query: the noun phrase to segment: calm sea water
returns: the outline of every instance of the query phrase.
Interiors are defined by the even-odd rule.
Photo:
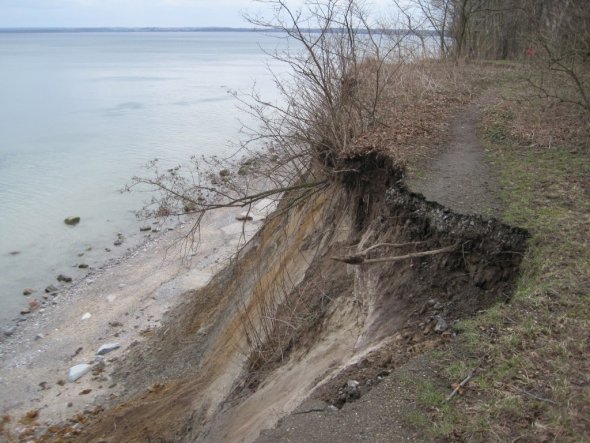
[[[173,164],[181,163],[195,154],[221,154],[229,152],[227,140],[236,140],[240,126],[235,99],[228,91],[248,91],[255,81],[259,90],[268,96],[273,94],[272,82],[266,68],[267,58],[259,46],[271,49],[280,43],[276,38],[254,33],[114,33],[0,34],[0,321],[14,317],[27,302],[21,291],[27,287],[35,288],[38,298],[59,272],[76,278],[84,274],[74,266],[81,262],[97,267],[109,257],[122,254],[127,246],[140,238],[134,213],[146,195],[118,193],[133,175],[141,174],[146,162],[157,157]],[[83,221],[73,229],[65,225],[62,220],[69,215],[79,215]],[[120,248],[113,247],[117,232],[121,232],[131,240]]]

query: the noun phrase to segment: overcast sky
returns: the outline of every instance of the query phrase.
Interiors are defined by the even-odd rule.
[[[134,27],[155,26],[159,27],[208,26],[220,26],[243,27],[249,26],[242,17],[244,12],[256,11],[261,5],[252,0],[0,0],[0,28],[27,27],[88,27],[113,26]],[[367,0],[373,10],[380,9],[390,0]],[[302,0],[293,0],[289,3],[298,3]]]

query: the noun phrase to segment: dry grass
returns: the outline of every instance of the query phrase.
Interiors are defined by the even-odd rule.
[[[355,139],[353,145],[343,155],[351,157],[373,151],[383,152],[394,159],[397,164],[405,166],[409,176],[419,175],[425,162],[437,154],[446,143],[449,119],[481,92],[485,88],[494,83],[506,68],[502,66],[483,66],[479,64],[459,65],[450,62],[431,60],[424,60],[388,66],[389,76],[387,88],[383,94],[380,112],[382,117],[372,130]]]

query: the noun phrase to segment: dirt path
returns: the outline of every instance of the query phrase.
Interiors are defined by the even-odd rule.
[[[479,113],[478,105],[473,105],[460,113],[452,120],[450,125],[448,149],[425,165],[421,178],[413,178],[406,183],[412,191],[423,194],[428,200],[435,201],[457,212],[471,214],[480,214],[486,216],[492,216],[497,215],[500,209],[500,202],[497,196],[497,184],[485,160],[485,152],[479,141],[477,133],[477,124]]]

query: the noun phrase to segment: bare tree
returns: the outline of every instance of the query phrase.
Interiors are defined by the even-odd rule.
[[[419,35],[423,30],[427,29],[436,32],[440,54],[443,57],[450,55],[452,49],[449,44],[448,36],[452,22],[453,0],[413,0],[402,2],[395,0],[394,2],[397,8],[402,11],[406,18],[406,23],[409,29],[414,30],[415,34]]]
[[[382,30],[376,30],[367,13],[356,0],[332,0],[312,1],[297,9],[291,8],[284,0],[269,0],[261,2],[271,11],[270,17],[247,17],[258,28],[272,32],[275,37],[287,39],[289,50],[271,53],[273,59],[288,64],[289,74],[272,74],[281,99],[274,101],[266,100],[254,91],[246,98],[238,96],[243,110],[254,117],[257,125],[243,128],[247,138],[233,159],[195,158],[188,166],[160,171],[157,162],[152,163],[152,177],[135,177],[129,188],[146,185],[155,193],[143,216],[155,216],[197,213],[193,233],[197,230],[206,212],[222,207],[248,207],[262,199],[288,197],[282,208],[306,199],[338,177],[343,158],[350,149],[355,139],[380,123],[380,106],[384,89],[394,71],[388,64],[391,54],[399,43],[397,39],[393,45]]]
[[[528,63],[528,71],[527,80],[542,97],[554,98],[578,106],[590,113],[590,10],[586,2],[578,0],[565,0],[558,3],[548,1],[543,9],[542,14],[537,20],[533,32],[528,36],[530,44],[530,50],[526,58]]]

